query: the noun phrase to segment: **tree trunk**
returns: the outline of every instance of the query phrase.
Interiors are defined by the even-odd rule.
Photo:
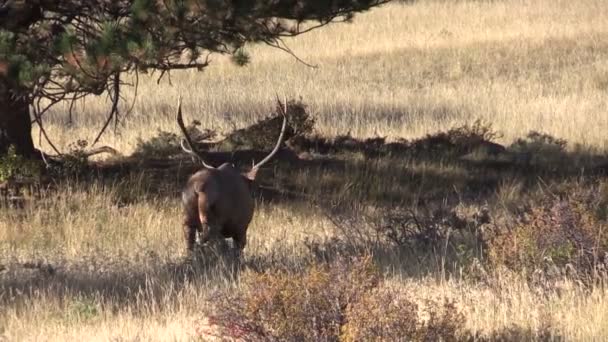
[[[12,144],[15,147],[18,154],[28,157],[34,157],[36,150],[34,147],[31,132],[32,128],[28,102],[25,98],[16,96],[13,88],[11,88],[11,82],[4,76],[0,74],[0,155],[4,155]]]

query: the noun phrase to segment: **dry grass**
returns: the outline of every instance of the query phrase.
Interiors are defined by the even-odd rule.
[[[275,92],[292,97],[301,96],[317,119],[317,131],[326,137],[349,132],[358,137],[382,136],[411,138],[482,119],[504,134],[501,143],[509,143],[534,129],[601,150],[607,149],[608,61],[608,10],[603,0],[445,1],[393,4],[356,17],[355,23],[331,26],[288,42],[298,56],[320,68],[309,69],[286,55],[265,47],[251,47],[252,65],[241,69],[220,56],[202,73],[177,71],[157,85],[155,76],[142,76],[134,110],[116,134],[107,134],[102,141],[129,155],[134,150],[137,138],[148,139],[161,130],[178,132],[174,120],[175,98],[182,93],[186,116],[223,132],[252,123],[272,109]],[[163,191],[156,191],[143,172],[126,178],[101,181],[87,187],[70,182],[24,211],[0,208],[0,341],[111,340],[197,340],[196,328],[211,289],[239,287],[236,270],[229,261],[200,266],[184,263],[178,196],[180,177],[165,177]],[[330,203],[362,214],[385,200],[410,205],[422,196],[442,201],[450,190],[467,205],[507,211],[528,197],[545,195],[542,186],[517,176],[499,179],[493,193],[466,203],[465,192],[494,176],[472,174],[460,164],[382,157],[370,166],[357,154],[341,168],[331,170],[321,165],[295,171],[284,165],[274,170],[275,178],[264,180],[266,185],[281,187],[291,178],[297,191],[311,200],[260,203],[250,230],[245,262],[250,266],[265,269],[299,266],[315,258],[303,242],[322,244],[341,234],[320,209]],[[386,250],[380,259],[393,286],[407,290],[417,298],[454,298],[466,316],[466,328],[486,336],[510,327],[536,332],[549,323],[554,333],[568,340],[598,341],[608,339],[608,293],[605,287],[587,287],[565,279],[557,289],[539,290],[517,275],[496,272],[478,282],[470,279],[479,275],[458,264],[447,276],[440,255],[421,257],[429,260],[404,259],[405,252]],[[62,149],[78,139],[93,139],[109,107],[103,98],[91,98],[77,104],[74,126],[66,128],[67,108],[59,106],[46,118],[48,132]],[[125,88],[128,99],[134,90]],[[26,265],[40,259],[41,265]]]
[[[604,19],[608,11],[602,0],[567,1],[563,0],[517,1],[420,1],[412,5],[395,4],[358,16],[353,24],[340,24],[288,41],[297,55],[320,68],[312,69],[298,63],[288,55],[263,46],[251,46],[252,64],[241,69],[219,55],[205,72],[176,72],[156,84],[157,75],[142,77],[134,111],[118,136],[107,135],[104,141],[126,153],[132,152],[136,137],[149,138],[157,128],[168,131],[177,131],[173,116],[177,94],[183,94],[185,114],[201,121],[203,126],[225,131],[248,124],[269,112],[276,92],[292,97],[302,97],[316,116],[320,133],[331,136],[350,131],[356,136],[416,137],[480,118],[493,123],[495,128],[504,133],[504,142],[509,142],[534,128],[575,143],[581,143],[606,148],[605,132],[608,127],[605,112],[608,86],[608,24]],[[102,98],[91,98],[77,105],[76,128],[65,130],[66,108],[59,107],[49,115],[49,130],[59,145],[64,146],[76,138],[91,139],[102,123],[109,107]]]

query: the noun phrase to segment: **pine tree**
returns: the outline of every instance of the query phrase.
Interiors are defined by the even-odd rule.
[[[249,56],[242,50],[246,43],[263,43],[282,49],[282,38],[298,35],[333,22],[350,20],[354,14],[391,0],[0,0],[0,155],[5,153],[10,145],[14,145],[20,155],[36,156],[31,136],[30,105],[34,110],[35,122],[40,123],[40,116],[51,106],[61,101],[80,98],[87,95],[109,92],[114,103],[110,112],[114,114],[119,96],[122,74],[137,71],[188,69],[193,68],[201,70],[208,66],[208,56],[213,53],[230,54],[237,63],[246,64]]]

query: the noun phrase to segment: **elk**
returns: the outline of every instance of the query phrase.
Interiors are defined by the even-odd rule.
[[[202,243],[223,238],[232,238],[238,254],[242,251],[246,244],[247,230],[254,214],[254,200],[251,194],[251,188],[260,168],[272,158],[279,150],[285,135],[287,120],[287,102],[280,106],[283,117],[283,121],[278,141],[271,152],[247,172],[241,173],[231,163],[225,163],[216,168],[205,162],[203,156],[195,147],[184,125],[181,107],[181,97],[179,97],[177,108],[177,122],[185,138],[181,142],[181,146],[184,151],[198,159],[202,164],[203,168],[190,176],[182,192],[182,198],[184,214],[183,229],[188,251],[192,251],[195,245],[197,231]]]

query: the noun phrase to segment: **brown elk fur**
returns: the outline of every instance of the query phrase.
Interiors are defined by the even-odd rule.
[[[182,199],[184,206],[184,232],[188,250],[194,247],[196,230],[203,236],[202,242],[220,237],[227,238],[232,238],[239,249],[244,249],[246,242],[246,232],[254,211],[254,202],[250,194],[250,180],[236,170],[232,165],[226,163],[215,169],[203,169],[197,172],[190,177],[182,194]]]
[[[189,150],[182,144],[183,149],[201,159],[204,167],[190,177],[182,193],[182,198],[184,209],[184,234],[188,250],[192,250],[196,241],[196,232],[200,233],[202,242],[222,238],[232,238],[236,247],[240,251],[246,246],[247,230],[254,213],[254,201],[251,195],[251,186],[260,167],[269,160],[278,150],[282,142],[286,125],[286,114],[283,110],[284,119],[282,129],[277,144],[271,153],[246,173],[241,173],[230,164],[226,163],[217,168],[211,166],[205,163],[200,154],[194,150],[194,146],[185,128],[181,115],[181,99],[178,105],[177,121],[190,148]]]

